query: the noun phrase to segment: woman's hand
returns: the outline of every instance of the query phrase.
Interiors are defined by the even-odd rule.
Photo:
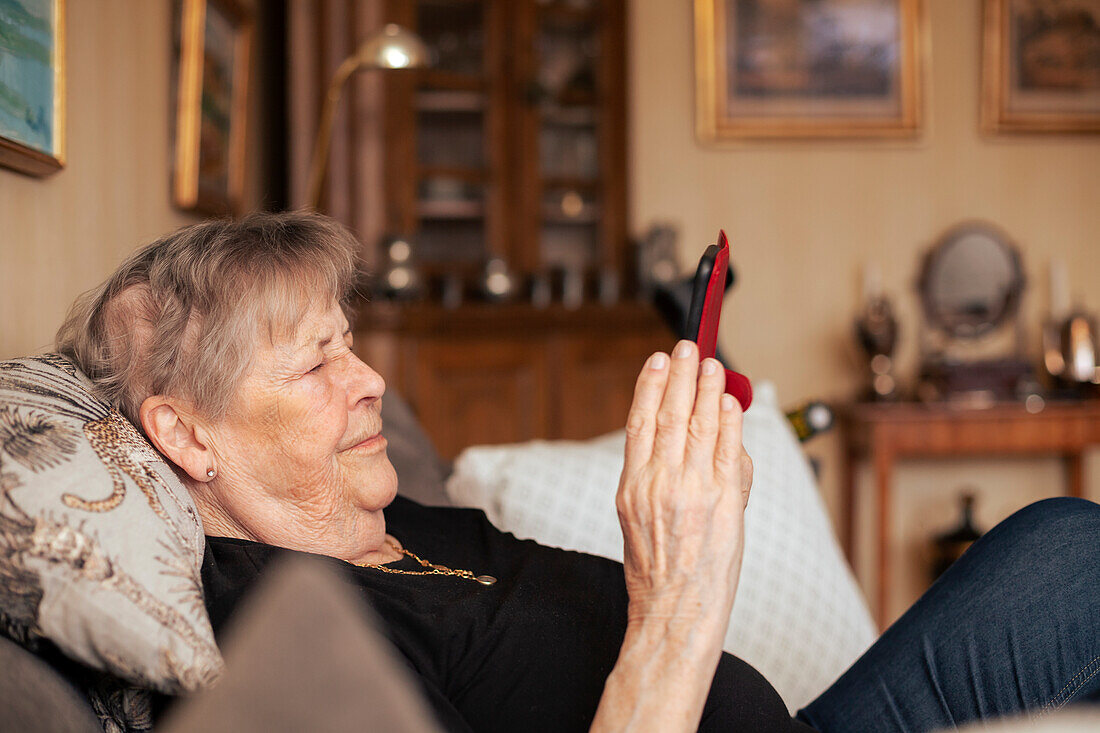
[[[640,374],[628,419],[625,462],[616,499],[625,543],[624,565],[629,601],[627,632],[618,660],[607,682],[592,730],[695,731],[716,669],[737,586],[743,551],[743,519],[752,479],[752,464],[741,443],[742,411],[733,396],[723,394],[726,376],[718,361],[707,358],[700,366],[696,344],[681,340],[670,358],[661,352],[650,357]]]
[[[625,542],[625,568],[631,621],[653,617],[698,623],[702,614],[728,619],[738,579],[743,547],[743,517],[751,486],[752,464],[741,442],[742,413],[734,397],[724,394],[725,374],[718,360],[706,359],[700,366],[695,343],[681,340],[670,359],[661,352],[650,357],[638,379],[633,403],[628,417],[625,462],[616,499]]]

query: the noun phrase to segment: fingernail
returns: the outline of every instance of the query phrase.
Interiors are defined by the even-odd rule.
[[[735,402],[735,398],[731,395],[727,393],[721,396],[720,405],[722,411],[731,411],[734,407]]]
[[[677,358],[685,358],[691,355],[691,342],[685,340],[679,342],[675,348],[673,356]]]
[[[652,355],[649,360],[648,363],[649,368],[655,370],[660,370],[666,367],[667,361],[667,355],[661,351]]]
[[[704,375],[709,375],[714,374],[717,370],[717,363],[713,360],[708,358],[703,362],[701,370]]]

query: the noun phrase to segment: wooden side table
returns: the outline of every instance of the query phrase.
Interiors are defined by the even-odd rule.
[[[885,628],[887,591],[892,577],[887,553],[893,470],[896,460],[918,457],[1057,455],[1063,458],[1066,469],[1066,494],[1081,497],[1083,489],[1083,454],[1090,446],[1100,444],[1100,400],[1069,403],[1048,403],[1037,413],[1028,412],[1021,403],[1001,404],[985,409],[968,409],[946,404],[892,403],[857,404],[839,411],[846,445],[842,538],[849,563],[853,561],[856,500],[856,466],[862,457],[872,462],[878,503],[877,538],[879,582],[875,612],[880,628]]]

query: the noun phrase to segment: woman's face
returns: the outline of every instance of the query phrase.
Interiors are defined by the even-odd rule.
[[[384,539],[383,509],[395,498],[397,482],[381,432],[381,398],[386,386],[381,376],[352,354],[350,327],[337,303],[311,309],[292,336],[269,343],[261,337],[253,362],[226,417],[211,428],[218,475],[211,489],[230,516],[257,540],[297,548],[322,542],[336,556],[352,555],[357,548],[380,546]]]

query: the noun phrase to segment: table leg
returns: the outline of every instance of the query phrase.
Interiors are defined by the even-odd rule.
[[[856,494],[856,475],[857,457],[853,450],[844,450],[843,455],[844,464],[843,469],[842,523],[841,534],[844,550],[849,564],[855,569],[855,550],[854,541],[857,503]]]
[[[887,602],[891,579],[889,563],[889,525],[891,513],[890,491],[893,457],[891,452],[878,447],[873,451],[876,488],[878,507],[878,584],[876,618],[880,631],[884,630],[887,624],[888,614]]]
[[[1063,459],[1066,475],[1066,485],[1068,495],[1074,497],[1083,497],[1083,454],[1079,452],[1064,455]]]

